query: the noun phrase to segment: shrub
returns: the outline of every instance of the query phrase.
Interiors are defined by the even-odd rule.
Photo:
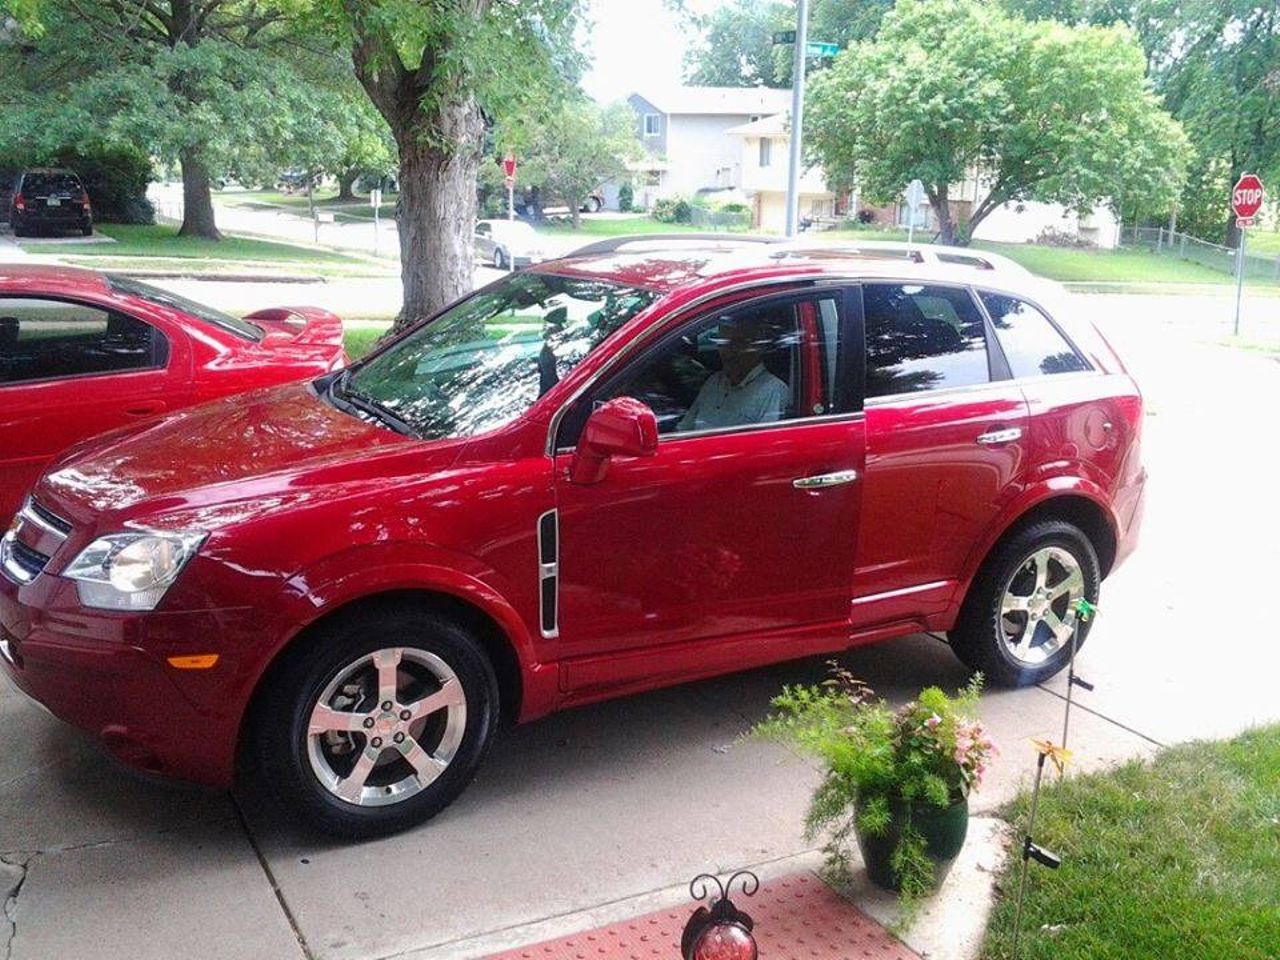
[[[651,214],[654,219],[666,223],[681,223],[686,224],[692,222],[693,208],[688,199],[681,197],[668,197],[655,201]]]
[[[634,201],[634,193],[633,188],[630,183],[625,183],[619,188],[618,199],[618,207],[621,212],[629,212],[633,209]]]
[[[857,221],[862,224],[869,225],[875,221],[875,211],[868,209],[863,209],[857,212]]]
[[[60,149],[39,160],[40,164],[68,168],[77,173],[90,197],[95,221],[131,224],[153,224],[155,219],[154,209],[146,196],[147,187],[152,177],[151,161],[146,154],[134,148],[81,148],[72,146]]]

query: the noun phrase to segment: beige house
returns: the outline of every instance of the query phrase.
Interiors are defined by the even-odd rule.
[[[790,114],[786,111],[730,128],[727,134],[740,140],[740,179],[737,186],[750,200],[753,212],[753,224],[758,228],[780,233],[785,229],[790,143]],[[816,220],[829,219],[836,215],[838,195],[829,188],[821,167],[812,167],[803,171],[799,183],[799,218]]]

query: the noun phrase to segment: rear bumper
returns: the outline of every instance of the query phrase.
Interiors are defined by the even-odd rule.
[[[176,637],[213,638],[227,625],[218,621],[227,614],[219,611],[141,616],[85,610],[77,605],[74,585],[55,576],[43,575],[23,587],[0,575],[0,669],[18,689],[60,719],[92,735],[125,764],[142,770],[217,787],[229,786],[234,776],[234,755],[239,723],[238,697],[226,695],[235,664],[227,661],[208,671],[180,671],[168,665],[164,648]]]

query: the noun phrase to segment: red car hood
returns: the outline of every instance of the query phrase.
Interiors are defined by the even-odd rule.
[[[223,399],[173,414],[146,427],[101,438],[74,449],[51,468],[39,485],[37,495],[52,509],[76,523],[92,522],[109,513],[120,519],[142,512],[150,515],[187,508],[253,500],[271,502],[319,484],[359,478],[368,472],[371,459],[383,452],[418,450],[423,444],[334,408],[307,383],[266,389]]]

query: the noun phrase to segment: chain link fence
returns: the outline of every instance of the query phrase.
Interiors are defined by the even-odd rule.
[[[1207,242],[1180,232],[1161,227],[1124,227],[1121,232],[1121,246],[1144,248],[1159,254],[1178,257],[1234,276],[1236,272],[1238,250],[1221,245]],[[1280,282],[1280,256],[1269,256],[1248,253],[1247,244],[1244,262],[1245,279]]]

